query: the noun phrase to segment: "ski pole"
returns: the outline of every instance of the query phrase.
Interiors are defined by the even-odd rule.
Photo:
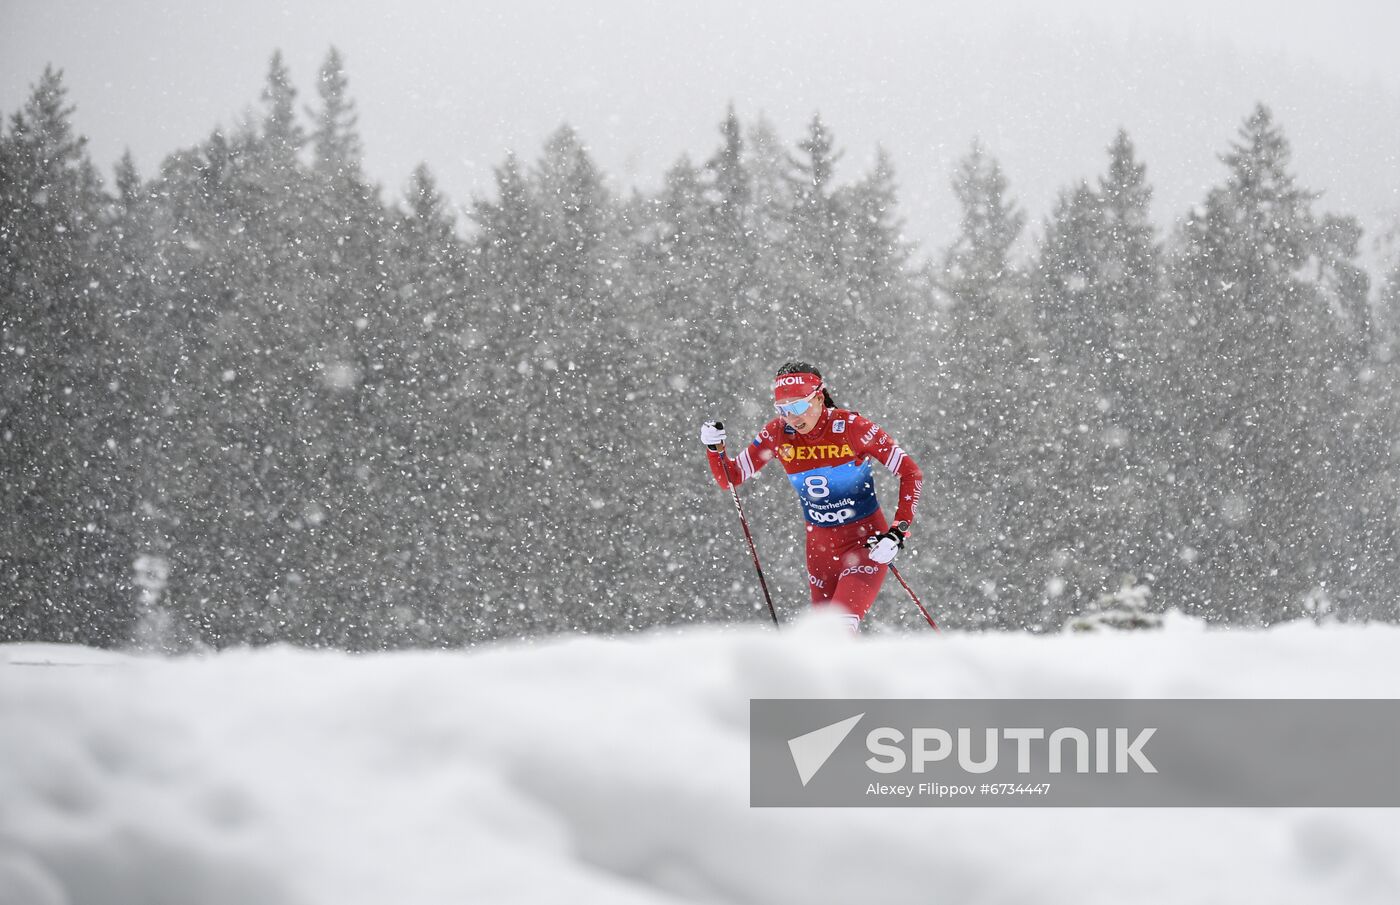
[[[923,615],[935,632],[942,633],[936,623],[910,586],[903,578],[896,567],[890,562],[889,567],[891,572],[896,578],[916,604]]]
[[[729,487],[753,561],[764,597],[775,627],[780,627],[759,559],[754,541],[747,521],[737,489],[737,485],[730,473],[727,455],[723,444],[707,446],[712,450],[720,453],[723,467]],[[722,424],[717,422],[715,427],[722,428]]]

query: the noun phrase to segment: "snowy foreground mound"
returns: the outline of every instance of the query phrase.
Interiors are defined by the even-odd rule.
[[[749,809],[747,700],[762,697],[1400,697],[1400,629],[1294,626],[1259,632],[1208,632],[1177,625],[1161,632],[1062,637],[917,635],[850,639],[810,624],[780,634],[759,628],[650,634],[625,640],[577,638],[464,652],[360,656],[273,649],[174,659],[131,657],[47,646],[0,646],[0,904],[411,905],[415,903],[838,903],[906,901],[959,903],[1400,903],[1400,817],[1388,810]]]

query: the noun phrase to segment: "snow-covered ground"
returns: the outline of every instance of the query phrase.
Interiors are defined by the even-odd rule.
[[[351,655],[278,648],[179,658],[129,656],[49,646],[0,646],[0,904],[409,905],[413,903],[840,903],[906,901],[959,903],[1394,903],[1400,900],[1400,818],[1391,810],[751,809],[748,805],[749,697],[1400,697],[1400,628],[1286,626],[1267,631],[1207,631],[1178,623],[1161,632],[1051,637],[921,634],[850,639],[811,622],[781,634],[760,628],[657,632],[625,639],[569,638],[460,652]]]

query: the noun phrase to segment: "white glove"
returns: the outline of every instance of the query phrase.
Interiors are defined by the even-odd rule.
[[[700,433],[700,439],[702,444],[708,447],[724,446],[726,439],[726,433],[721,422],[715,421],[705,421],[702,426]]]
[[[899,526],[893,526],[885,533],[869,536],[865,541],[870,559],[877,564],[886,565],[894,560],[899,550],[903,547],[904,533]]]

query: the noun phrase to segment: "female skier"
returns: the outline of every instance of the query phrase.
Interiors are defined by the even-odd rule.
[[[903,545],[915,516],[922,485],[922,471],[881,428],[853,411],[837,408],[815,366],[793,361],[780,368],[773,383],[777,415],[737,457],[729,458],[724,448],[726,433],[718,421],[706,421],[701,428],[701,443],[709,448],[708,459],[714,478],[723,489],[751,478],[773,458],[779,459],[797,493],[806,523],[806,550],[812,605],[835,608],[856,631],[879,591],[892,560]],[[873,458],[899,477],[899,499],[893,526],[889,525],[876,497],[871,462]]]

